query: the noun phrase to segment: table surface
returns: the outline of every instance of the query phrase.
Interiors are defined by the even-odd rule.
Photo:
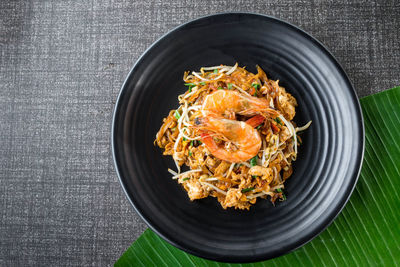
[[[113,264],[130,244],[147,228],[131,207],[121,188],[114,169],[110,147],[110,125],[114,103],[122,83],[134,63],[147,47],[163,34],[182,23],[208,14],[231,11],[255,12],[274,16],[297,25],[317,38],[334,54],[347,72],[359,96],[365,96],[400,84],[400,5],[398,1],[320,1],[297,0],[289,1],[241,1],[146,0],[70,1],[0,1],[0,219],[0,266],[37,266],[84,265],[101,266]]]

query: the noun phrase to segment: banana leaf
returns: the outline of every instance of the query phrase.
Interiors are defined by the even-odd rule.
[[[168,244],[149,229],[135,242],[129,248],[115,264],[115,266],[395,266],[400,264],[400,105],[400,87],[362,98],[361,103],[365,124],[366,140],[365,155],[361,174],[355,190],[346,206],[334,222],[321,234],[309,243],[289,254],[268,261],[249,264],[229,264],[210,261],[188,254]]]

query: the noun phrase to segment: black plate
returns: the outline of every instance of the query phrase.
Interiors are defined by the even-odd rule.
[[[339,213],[347,201],[356,183],[362,163],[364,144],[364,128],[358,99],[347,76],[335,59],[318,41],[297,27],[268,16],[238,13],[230,13],[204,17],[180,26],[164,36],[150,47],[133,67],[122,88],[114,111],[112,135],[112,146],[115,165],[123,188],[134,207],[151,229],[173,245],[195,255],[217,261],[236,262],[252,262],[273,258],[300,247],[323,231]],[[223,210],[217,200],[212,197],[191,202],[186,193],[167,171],[168,167],[175,169],[171,157],[162,156],[162,151],[152,144],[164,116],[178,105],[177,96],[186,90],[182,80],[183,72],[187,70],[197,70],[201,67],[222,64],[232,65],[236,62],[255,72],[255,65],[259,64],[271,79],[280,79],[280,84],[296,97],[299,104],[295,121],[301,125],[312,119],[312,126],[302,135],[303,141],[294,169],[294,174],[286,183],[287,201],[279,203],[274,207],[267,201],[261,200],[249,211]]]

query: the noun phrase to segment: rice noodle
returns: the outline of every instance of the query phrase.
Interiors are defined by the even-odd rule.
[[[235,165],[235,163],[232,163],[226,175],[226,177],[229,177]]]
[[[246,167],[251,168],[252,166],[251,167],[250,163],[246,162],[240,162],[239,164],[245,165]]]
[[[277,175],[277,171],[276,167],[272,167],[274,176],[273,181],[276,181]]]
[[[174,152],[173,155],[173,159],[176,165],[178,172],[179,174],[180,172],[180,167],[178,163],[175,158],[175,154],[177,153],[177,147],[181,138],[182,138],[182,133],[179,133],[179,134],[176,140],[175,141],[174,147],[173,148]]]
[[[224,74],[222,74],[217,77],[213,79],[208,79],[201,77],[198,73],[194,72],[192,72],[193,75],[200,79],[204,81],[212,81],[220,79],[222,77],[223,77]]]
[[[185,99],[191,96],[196,93],[197,89],[197,86],[196,86],[192,88],[192,91],[182,97]]]
[[[218,181],[219,179],[215,177],[212,177],[204,179],[201,181]]]
[[[173,159],[174,161],[178,171],[179,174],[180,172],[180,167],[178,163],[175,159],[174,157]]]
[[[234,87],[244,94],[251,97],[251,95],[244,90],[238,86],[232,83],[233,88]]]
[[[282,156],[283,160],[289,165],[289,163],[286,158],[282,151],[280,150],[279,152]]]
[[[264,166],[266,158],[266,142],[263,138],[262,142],[263,152],[261,161],[261,165]]]
[[[291,136],[293,136],[294,141],[294,145],[295,155],[297,155],[297,137],[296,132],[292,124],[285,119],[284,116],[280,115],[279,116],[279,117],[285,124],[289,130],[291,134]]]
[[[200,172],[203,170],[201,169],[194,169],[196,170],[191,170],[181,173],[177,174],[172,177],[172,179],[176,179],[184,175],[193,173]]]
[[[224,191],[220,189],[212,184],[205,182],[200,182],[212,188],[218,192],[223,194],[225,195],[228,194]]]

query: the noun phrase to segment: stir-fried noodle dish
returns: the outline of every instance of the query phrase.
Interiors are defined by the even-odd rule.
[[[270,80],[262,69],[258,66],[256,75],[237,65],[232,66],[202,67],[199,72],[185,72],[183,79],[188,89],[184,94],[178,96],[180,107],[169,112],[156,136],[155,144],[164,149],[163,155],[172,155],[178,171],[168,170],[186,190],[191,201],[211,196],[216,197],[224,209],[231,207],[242,209],[249,209],[251,205],[256,203],[257,199],[270,197],[270,202],[287,199],[282,190],[285,182],[293,173],[292,162],[296,160],[301,138],[298,133],[308,128],[312,121],[301,127],[297,127],[293,120],[297,103],[295,98],[279,85],[279,81]],[[182,165],[188,166],[190,170],[181,172]]]

